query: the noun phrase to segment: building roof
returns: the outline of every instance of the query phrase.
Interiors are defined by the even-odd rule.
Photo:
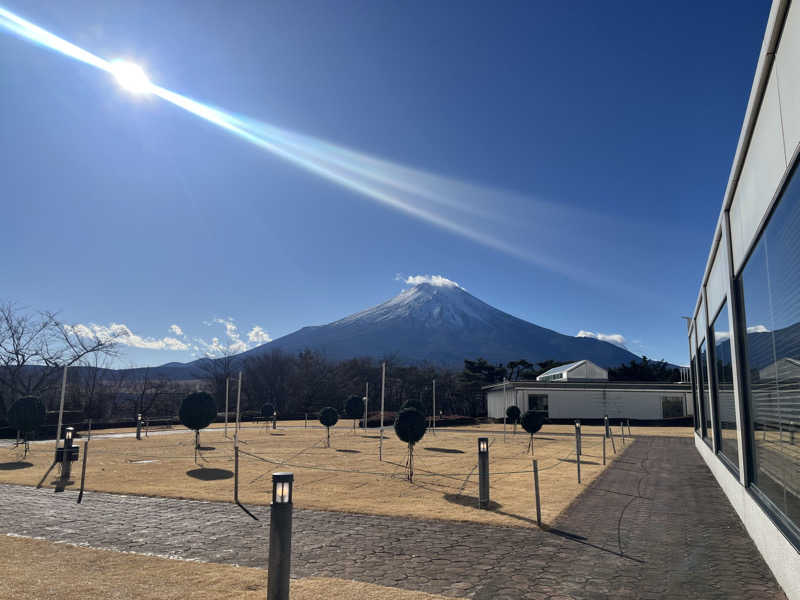
[[[539,377],[542,377],[568,371],[576,367],[587,361],[584,360],[579,361],[555,367],[539,375]]]

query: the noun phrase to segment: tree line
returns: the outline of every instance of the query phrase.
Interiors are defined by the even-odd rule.
[[[149,367],[135,371],[109,368],[116,356],[117,341],[111,336],[101,339],[89,336],[61,322],[55,314],[28,311],[11,304],[0,305],[0,423],[6,422],[6,413],[15,400],[24,396],[38,396],[50,412],[57,411],[64,365],[70,368],[64,408],[76,419],[103,422],[134,419],[138,413],[150,418],[177,416],[181,400],[190,392],[207,391],[216,400],[218,411],[224,410],[227,389],[230,410],[234,411],[239,373],[242,373],[241,406],[245,414],[260,415],[263,404],[272,404],[280,417],[302,417],[305,413],[314,414],[327,405],[345,413],[348,397],[364,397],[368,383],[370,413],[380,409],[382,363],[386,364],[385,411],[396,413],[407,400],[422,402],[425,414],[431,414],[434,380],[436,392],[436,413],[481,417],[486,411],[482,387],[504,381],[533,380],[546,370],[566,363],[549,360],[533,363],[523,359],[494,364],[483,358],[465,359],[461,370],[430,364],[406,364],[391,356],[380,360],[364,357],[332,362],[318,351],[307,349],[295,354],[276,349],[245,358],[233,354],[198,362],[200,376],[194,381],[175,381],[158,377]],[[663,361],[652,361],[645,358],[609,370],[609,378],[621,381],[678,381],[680,372]]]

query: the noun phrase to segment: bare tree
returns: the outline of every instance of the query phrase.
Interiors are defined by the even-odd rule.
[[[35,312],[8,302],[0,305],[0,393],[2,397],[0,408],[4,415],[9,405],[22,395],[40,395],[56,384],[60,367],[74,365],[86,357],[96,353],[109,354],[113,353],[116,338],[119,334],[110,334],[100,337],[84,327],[63,324],[53,312]]]

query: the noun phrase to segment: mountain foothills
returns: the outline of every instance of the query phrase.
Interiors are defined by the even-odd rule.
[[[535,363],[547,360],[564,361],[588,359],[604,367],[616,366],[639,358],[628,350],[607,342],[591,338],[572,337],[538,326],[497,309],[478,299],[456,284],[450,282],[438,285],[425,282],[404,291],[384,303],[325,325],[306,327],[246,352],[242,356],[254,356],[277,349],[289,353],[296,353],[308,348],[318,351],[330,360],[341,360],[356,357],[391,358],[408,364],[429,363],[445,367],[463,368],[465,358],[482,357],[493,363],[503,363],[523,357]]]

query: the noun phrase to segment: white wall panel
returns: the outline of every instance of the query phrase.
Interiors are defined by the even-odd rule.
[[[800,140],[800,4],[794,2],[790,7],[788,13],[773,69],[777,70],[785,149],[785,156],[790,159]]]
[[[710,318],[713,318],[726,296],[727,286],[727,253],[723,247],[724,238],[720,243],[715,256],[706,286],[706,294],[708,305]]]
[[[768,207],[786,168],[776,80],[773,74],[768,82],[761,107],[730,211],[730,219],[734,268],[737,272],[743,262],[746,251]]]

